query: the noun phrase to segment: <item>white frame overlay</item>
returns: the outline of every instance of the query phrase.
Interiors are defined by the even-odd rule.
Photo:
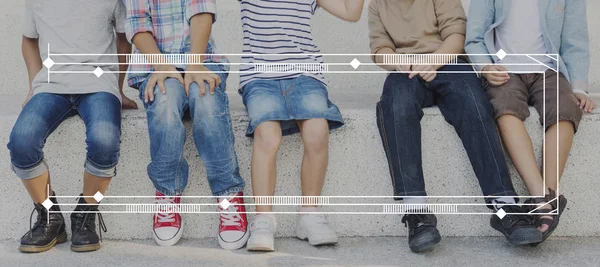
[[[474,214],[495,214],[501,218],[508,214],[525,214],[523,213],[506,213],[502,208],[496,212],[460,212],[458,207],[473,206],[484,206],[488,203],[414,204],[371,203],[331,203],[332,200],[343,199],[379,199],[386,200],[398,198],[400,196],[324,196],[314,197],[292,196],[259,197],[260,204],[248,203],[243,205],[250,206],[269,204],[275,206],[299,206],[303,204],[316,204],[322,206],[359,206],[363,207],[378,206],[381,211],[365,212],[315,212],[319,214],[345,214],[349,215],[360,214],[367,215],[421,213],[469,215]],[[317,64],[323,69],[322,73],[341,74],[364,74],[391,73],[385,70],[371,71],[365,71],[357,70],[362,66],[399,65],[413,65],[417,64],[426,65],[469,65],[473,67],[473,71],[464,72],[446,71],[429,71],[424,73],[475,73],[479,75],[486,73],[498,73],[494,71],[478,71],[475,66],[490,65],[473,63],[458,63],[456,58],[480,56],[503,58],[507,56],[520,56],[530,58],[535,63],[529,64],[502,64],[511,65],[542,66],[558,73],[560,64],[560,57],[556,54],[507,54],[501,49],[497,54],[468,54],[434,55],[413,54],[397,55],[384,55],[384,64],[368,63],[362,63],[356,58],[350,62]],[[63,74],[95,75],[99,78],[105,73],[123,74],[131,71],[104,71],[101,66],[118,65],[122,63],[84,63],[54,62],[50,57],[71,56],[127,56],[128,65],[167,64],[175,65],[180,64],[218,64],[234,66],[244,65],[244,63],[205,63],[201,61],[206,55],[196,54],[162,55],[120,54],[50,54],[50,44],[48,44],[48,58],[42,63],[48,69],[48,84],[52,73]],[[181,213],[190,213],[205,214],[222,213],[215,207],[220,206],[225,210],[231,204],[225,199],[219,203],[208,204],[204,203],[183,204],[179,206],[167,204],[103,203],[98,205],[108,208],[118,206],[124,206],[125,210],[100,211],[104,213],[156,213],[159,209],[170,208],[175,208]],[[53,65],[84,65],[97,66],[93,71],[51,71]],[[150,199],[154,201],[155,196],[115,196],[103,195],[98,191],[94,196],[83,196],[95,198],[98,202],[105,198],[113,198]],[[425,196],[429,199],[452,199],[497,198],[498,196],[480,196]],[[342,56],[346,57],[373,56],[375,54],[298,54],[305,56]],[[272,63],[275,69],[287,66],[291,68],[307,66],[306,63]],[[543,56],[549,58],[556,62],[557,70],[534,58],[534,56]],[[180,196],[186,199],[218,199],[214,196]],[[251,56],[251,54],[214,54],[211,56]],[[48,209],[54,205],[48,197],[42,204]],[[351,66],[353,70],[329,70],[330,67],[346,67]],[[537,213],[534,215],[557,215],[560,211],[554,210],[549,213]],[[252,71],[226,71],[231,74],[248,73]],[[545,189],[546,170],[542,167],[543,184]],[[299,212],[271,212],[275,214],[299,214]],[[505,196],[519,198],[543,197],[545,196]],[[54,196],[58,198],[78,198],[81,196]],[[261,57],[276,56],[282,56],[277,54],[260,54]],[[507,72],[512,73],[535,73],[542,74],[546,71],[530,72]],[[544,80],[544,97],[546,92],[546,78],[543,74]],[[558,206],[560,201],[558,197],[545,204],[556,201]],[[557,90],[557,108],[560,109],[559,102],[559,95]],[[544,111],[543,118],[543,129],[546,128]],[[57,204],[61,206],[72,206],[78,204]],[[422,196],[403,196],[400,198],[410,198]],[[546,139],[544,134],[543,145],[545,151]],[[244,196],[245,199],[256,199],[252,196]],[[557,181],[557,195],[559,195],[559,181]],[[557,87],[558,89],[560,75],[557,75]],[[283,73],[291,71],[273,71],[272,72]],[[560,136],[556,140],[558,149]],[[546,158],[542,154],[544,167]],[[557,150],[557,163],[560,158]],[[247,211],[249,215],[257,212]],[[533,213],[539,207],[527,213]],[[410,73],[405,71],[397,71],[401,73]],[[261,63],[261,65],[269,65],[269,63]],[[525,205],[540,205],[538,204],[521,204]],[[559,173],[558,164],[556,172]],[[67,213],[74,211],[61,211]],[[205,73],[201,71],[194,73]],[[557,112],[557,122],[559,117]]]

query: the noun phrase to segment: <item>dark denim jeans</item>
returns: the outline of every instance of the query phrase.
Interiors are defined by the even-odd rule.
[[[116,175],[116,167],[120,154],[121,120],[121,104],[118,98],[112,94],[103,92],[88,94],[66,95],[47,93],[35,94],[25,106],[19,116],[15,125],[12,130],[8,146],[10,153],[13,171],[22,179],[32,179],[48,171],[48,166],[44,159],[43,148],[49,135],[67,118],[76,115],[81,117],[86,127],[87,156],[84,167],[87,173],[100,177],[112,177]],[[74,144],[63,144],[67,146]]]
[[[409,79],[408,74],[400,73],[390,74],[385,83],[381,99],[377,106],[378,127],[388,160],[395,196],[426,196],[422,165],[421,136],[421,126],[420,121],[424,114],[421,109],[437,104],[447,122],[453,125],[465,148],[483,192],[484,196],[516,196],[506,164],[499,136],[489,100],[482,87],[481,82],[474,73],[466,73],[473,70],[470,66],[448,65],[443,67],[439,71],[454,71],[458,73],[439,73],[432,82],[428,83],[417,77]]]
[[[215,88],[213,96],[207,92],[202,98],[200,94],[200,88],[195,82],[190,86],[189,97],[187,96],[183,86],[177,79],[169,78],[165,80],[166,95],[161,92],[158,85],[154,88],[154,101],[146,104],[150,144],[151,163],[146,167],[149,177],[158,191],[166,195],[172,196],[182,194],[188,183],[189,167],[184,155],[184,147],[186,140],[186,129],[183,122],[184,113],[189,110],[193,123],[193,139],[200,157],[206,168],[208,181],[213,195],[220,196],[243,191],[245,183],[240,175],[237,157],[234,147],[234,135],[229,110],[229,100],[225,91],[226,87],[227,73],[217,73],[221,78],[221,84]],[[206,65],[210,70],[216,72],[223,72],[224,68],[218,65]],[[140,86],[140,97],[143,101],[145,81]],[[205,84],[208,91],[209,85]]]

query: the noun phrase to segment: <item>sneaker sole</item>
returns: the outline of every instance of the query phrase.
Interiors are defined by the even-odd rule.
[[[241,248],[247,243],[250,234],[248,230],[238,241],[232,242],[228,242],[224,241],[219,235],[217,238],[221,247],[224,249],[229,250],[236,250]]]
[[[248,251],[263,252],[275,252],[274,247],[262,246],[252,246],[247,248]]]
[[[98,244],[82,245],[71,245],[71,250],[75,252],[89,252],[98,250],[101,248],[101,244],[99,242]]]
[[[435,232],[426,235],[422,235],[417,239],[412,240],[412,242],[409,242],[409,246],[412,252],[417,253],[421,253],[433,251],[435,247],[441,240],[441,235],[440,235],[438,230],[436,229],[435,228]]]
[[[67,234],[68,233],[64,232],[58,236],[51,241],[48,245],[42,246],[38,246],[22,245],[19,247],[19,251],[25,253],[38,253],[47,251],[54,247],[57,244],[65,243],[67,240]]]
[[[317,238],[309,238],[303,231],[297,230],[296,233],[296,237],[301,240],[306,240],[311,245],[315,246],[319,246],[334,245],[338,243],[338,237],[336,236],[325,237]]]
[[[247,243],[247,247],[246,245],[248,251],[265,252],[274,252],[274,239],[273,242],[268,242],[270,241],[264,242],[259,242],[262,244],[253,244],[250,242]],[[265,243],[269,243],[270,244],[265,244]]]
[[[155,242],[159,245],[168,247],[169,246],[173,246],[177,243],[178,243],[182,236],[183,229],[184,225],[184,222],[182,218],[180,227],[176,234],[172,238],[164,240],[159,238],[156,234],[154,230],[152,231]]]
[[[523,229],[519,229],[515,231],[512,235],[508,235],[499,225],[493,224],[492,227],[496,230],[503,234],[510,243],[514,245],[524,245],[529,244],[538,243],[542,241],[542,234],[535,227]],[[491,215],[494,216],[496,215]]]

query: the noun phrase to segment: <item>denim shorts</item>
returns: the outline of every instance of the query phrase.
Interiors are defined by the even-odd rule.
[[[302,120],[321,118],[328,120],[330,130],[336,129],[344,125],[342,117],[338,107],[329,100],[326,86],[321,82],[313,78],[303,75],[293,79],[271,80],[255,80],[249,83],[242,88],[241,92],[244,104],[247,109],[249,117],[249,125],[246,134],[247,137],[252,137],[255,130],[258,125],[266,121],[281,121],[282,135],[288,135],[300,132],[296,122]]]

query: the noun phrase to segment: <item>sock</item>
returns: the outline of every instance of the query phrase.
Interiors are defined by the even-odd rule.
[[[404,198],[403,202],[404,204],[408,204],[405,209],[413,213],[426,212],[428,209],[426,205],[427,205],[427,199],[424,197],[411,197],[409,198]]]
[[[510,197],[500,197],[492,200],[492,204],[495,210],[499,210],[500,209],[504,206],[507,205],[511,205],[516,204],[515,199]]]
[[[413,197],[407,198],[405,197],[403,201],[404,204],[427,204],[427,201],[425,197]]]
[[[275,214],[259,213],[258,212],[257,216],[265,216],[263,217],[268,218],[274,223],[276,223],[276,219]]]
[[[303,213],[318,212],[318,208],[316,207],[304,207],[304,206],[300,208],[300,212]]]

